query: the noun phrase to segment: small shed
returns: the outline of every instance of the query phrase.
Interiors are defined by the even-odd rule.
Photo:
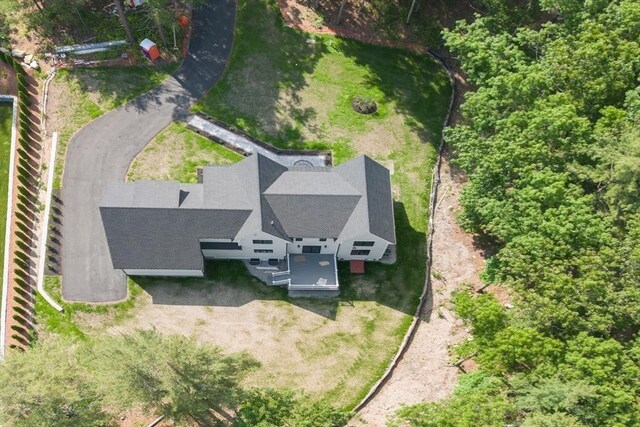
[[[160,57],[159,49],[155,43],[149,39],[145,38],[145,39],[141,41],[139,45],[142,49],[142,50],[146,57],[153,61],[154,61]]]

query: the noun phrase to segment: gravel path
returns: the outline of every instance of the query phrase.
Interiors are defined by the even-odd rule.
[[[465,338],[465,334],[460,321],[456,319],[448,306],[452,291],[463,284],[479,285],[479,273],[483,268],[484,261],[481,252],[474,247],[472,237],[461,230],[455,219],[455,213],[459,208],[459,194],[463,184],[463,175],[451,167],[448,159],[445,155],[442,163],[440,188],[435,215],[435,230],[433,238],[433,287],[429,299],[421,316],[422,320],[418,327],[415,337],[387,383],[359,414],[363,421],[353,420],[350,425],[384,426],[389,418],[403,405],[409,405],[425,401],[436,401],[448,397],[457,383],[458,368],[449,365],[449,346]]]

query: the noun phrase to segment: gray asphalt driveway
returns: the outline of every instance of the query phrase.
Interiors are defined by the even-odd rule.
[[[236,5],[234,0],[210,0],[205,4],[197,6],[193,12],[193,27],[188,56],[178,71],[152,91],[139,97],[126,105],[102,116],[90,123],[73,137],[67,150],[62,189],[63,242],[62,247],[62,295],[66,301],[100,302],[110,302],[122,300],[127,296],[126,278],[123,272],[113,270],[98,207],[106,185],[111,182],[123,181],[131,161],[155,135],[174,120],[187,114],[189,106],[215,84],[222,75],[232,47]]]

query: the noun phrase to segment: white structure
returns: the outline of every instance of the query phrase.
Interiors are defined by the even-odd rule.
[[[209,166],[203,169],[203,184],[183,184],[173,181],[145,181],[115,184],[109,187],[102,201],[100,209],[114,268],[121,269],[128,275],[169,276],[204,276],[204,258],[250,260],[252,264],[274,264],[287,259],[291,277],[274,277],[273,284],[286,284],[291,289],[338,289],[335,259],[379,261],[390,246],[396,244],[390,178],[388,170],[370,158],[362,156],[336,167],[287,167],[259,154],[255,154],[232,166]],[[324,271],[316,279],[314,270]],[[333,270],[333,278],[323,270]]]

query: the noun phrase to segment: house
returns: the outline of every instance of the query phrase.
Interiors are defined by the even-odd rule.
[[[121,269],[128,275],[161,276],[204,276],[205,259],[242,259],[267,268],[281,261],[287,267],[273,272],[272,284],[288,285],[289,290],[338,290],[336,259],[379,261],[396,242],[390,176],[387,169],[367,156],[361,156],[336,167],[284,166],[260,154],[254,154],[233,165],[223,166],[208,166],[203,169],[202,183],[188,184],[171,181],[143,181],[112,184],[108,187],[99,207],[114,269]]]

